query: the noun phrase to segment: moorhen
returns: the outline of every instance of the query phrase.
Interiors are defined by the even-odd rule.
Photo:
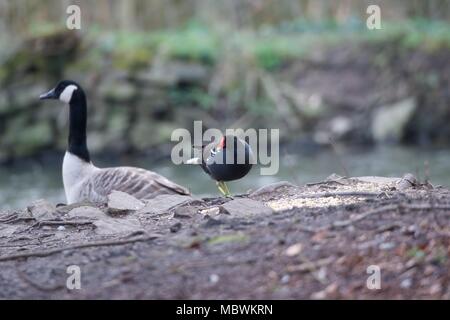
[[[199,164],[202,168],[210,177],[216,181],[219,191],[226,196],[231,196],[230,192],[225,182],[228,181],[238,180],[248,174],[251,169],[254,162],[254,158],[253,153],[249,144],[243,140],[233,135],[227,135],[222,137],[218,143],[214,142],[201,146],[203,155],[202,159],[198,158],[194,158],[187,161],[188,164]]]

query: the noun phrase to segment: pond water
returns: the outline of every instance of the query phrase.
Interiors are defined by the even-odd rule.
[[[352,176],[375,175],[397,177],[409,172],[414,174],[420,179],[424,179],[428,170],[431,182],[436,185],[450,186],[450,150],[435,150],[414,148],[385,147],[366,150],[340,150],[340,161],[332,151],[323,151],[311,153],[283,154],[280,160],[280,170],[276,176],[261,176],[258,166],[254,167],[248,176],[239,181],[228,183],[231,193],[241,193],[260,186],[282,180],[287,180],[297,184],[321,181],[333,173],[345,175],[345,169]],[[0,167],[0,209],[21,208],[35,200],[44,198],[56,203],[64,203],[65,199],[61,177],[61,162],[54,160],[50,160],[17,165]],[[142,157],[119,161],[96,161],[96,165],[103,166],[134,165],[153,170],[189,188],[194,194],[199,196],[218,195],[218,191],[213,181],[198,167],[185,165],[175,166],[169,160],[152,163],[147,159]]]

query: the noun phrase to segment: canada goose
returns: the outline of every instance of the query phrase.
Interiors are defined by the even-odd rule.
[[[62,172],[65,192],[68,204],[84,201],[99,202],[106,202],[109,194],[114,190],[125,192],[139,199],[150,199],[161,194],[180,194],[185,195],[190,194],[187,189],[176,184],[154,172],[138,168],[130,167],[96,168],[91,161],[86,142],[87,106],[85,93],[80,85],[73,81],[65,80],[58,83],[56,87],[48,92],[39,96],[40,100],[49,99],[60,100],[70,105],[68,148],[64,156]]]
[[[205,146],[202,146],[203,156],[201,160],[199,158],[195,158],[188,160],[187,164],[199,164],[206,173],[211,176],[212,179],[216,180],[219,191],[227,197],[231,195],[229,190],[225,182],[241,179],[243,177],[251,170],[254,160],[252,151],[249,144],[233,135],[227,135],[222,137],[218,143],[213,142]]]

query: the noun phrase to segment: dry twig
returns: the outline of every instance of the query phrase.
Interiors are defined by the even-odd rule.
[[[142,242],[152,240],[158,237],[154,235],[149,235],[151,236],[146,236],[129,239],[113,240],[93,242],[83,243],[70,246],[61,247],[47,250],[42,250],[31,252],[21,253],[4,256],[0,258],[0,262],[18,259],[20,258],[37,257],[43,257],[47,256],[64,251],[69,250],[84,248],[106,246],[119,245],[137,242]]]

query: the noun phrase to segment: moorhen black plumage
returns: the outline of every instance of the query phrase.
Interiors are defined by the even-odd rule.
[[[186,163],[191,164],[199,164],[202,168],[209,176],[216,181],[219,191],[226,196],[231,196],[230,192],[225,182],[241,179],[243,177],[250,171],[254,162],[253,153],[249,144],[243,140],[233,135],[227,135],[222,137],[218,143],[214,142],[207,145],[202,146],[203,159],[193,158]]]

